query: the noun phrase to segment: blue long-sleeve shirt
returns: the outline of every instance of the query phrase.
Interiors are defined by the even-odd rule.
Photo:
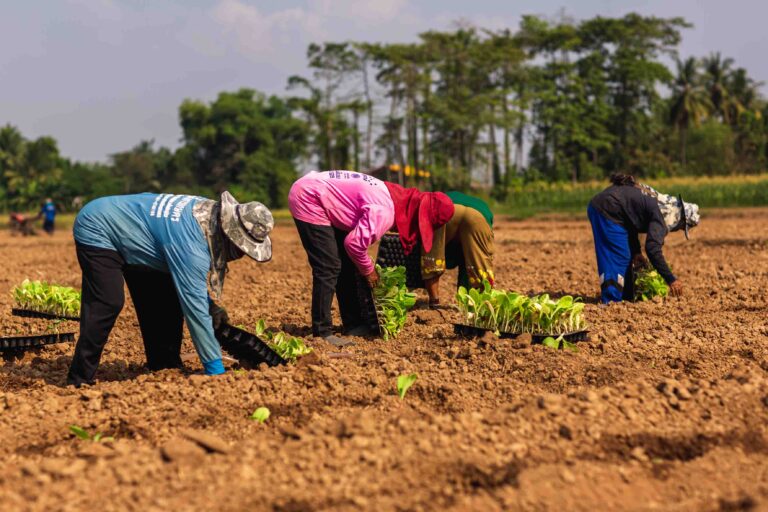
[[[186,195],[160,194],[145,193],[141,194],[104,197],[91,201],[79,212],[74,225],[74,237],[77,243],[92,247],[116,250],[129,265],[142,265],[171,274],[194,345],[207,374],[223,373],[221,349],[214,335],[207,286],[207,275],[211,265],[211,259],[208,246],[202,230],[192,213],[193,205],[202,198]]]
[[[40,213],[44,218],[45,221],[50,222],[54,222],[56,213],[56,209],[54,203],[50,202],[46,202],[42,207]]]

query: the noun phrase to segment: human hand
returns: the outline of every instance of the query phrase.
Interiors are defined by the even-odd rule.
[[[371,273],[363,277],[366,279],[366,280],[370,288],[374,288],[379,284],[380,278],[376,270],[374,269]]]
[[[670,286],[670,293],[672,296],[679,297],[683,295],[684,289],[683,283],[682,283],[680,279],[676,279]]]
[[[649,263],[646,257],[642,253],[638,253],[633,257],[632,262],[633,268],[638,269],[643,269],[648,267]]]

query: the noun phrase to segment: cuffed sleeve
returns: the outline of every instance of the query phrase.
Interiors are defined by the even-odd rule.
[[[394,213],[389,209],[375,205],[363,207],[363,212],[354,228],[349,232],[344,241],[345,250],[362,275],[369,275],[374,269],[374,262],[368,254],[368,248],[382,237],[385,232],[392,226],[394,219]]]
[[[677,279],[671,271],[664,257],[662,249],[667,231],[666,225],[661,221],[654,219],[649,225],[645,246],[647,255],[649,260],[653,266],[669,285]]]
[[[221,362],[222,355],[220,346],[214,335],[212,319],[209,310],[209,300],[206,278],[210,263],[210,257],[206,254],[199,253],[190,247],[180,247],[172,245],[168,245],[163,248],[168,266],[175,285],[181,307],[197,353],[203,365],[217,361]],[[217,368],[215,364],[210,368]]]

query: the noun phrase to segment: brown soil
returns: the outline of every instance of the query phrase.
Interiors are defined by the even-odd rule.
[[[705,218],[689,243],[679,234],[670,235],[665,253],[687,287],[685,297],[641,304],[595,305],[596,275],[590,228],[585,221],[499,222],[496,235],[499,286],[525,291],[585,296],[592,335],[575,354],[501,339],[459,340],[452,335],[451,315],[416,309],[398,340],[361,340],[344,354],[318,343],[316,353],[297,365],[204,377],[194,356],[183,371],[146,372],[135,312],[128,303],[107,345],[96,386],[79,390],[63,386],[73,345],[58,345],[4,361],[0,382],[0,510],[511,510],[767,510],[768,502],[768,211],[756,210]],[[235,263],[226,283],[224,301],[234,322],[252,326],[259,318],[299,335],[307,335],[310,289],[309,270],[292,224],[275,228],[275,261],[261,266],[247,260]],[[0,325],[4,334],[45,330],[49,322],[11,317],[9,288],[28,276],[77,286],[79,274],[70,233],[24,239],[1,234]],[[76,439],[67,429],[72,424],[116,438],[113,442],[93,443]],[[396,377],[407,372],[418,372],[419,378],[402,402],[395,394]],[[262,425],[246,418],[258,406],[267,406],[273,415]],[[77,330],[77,324],[64,323],[60,330]]]

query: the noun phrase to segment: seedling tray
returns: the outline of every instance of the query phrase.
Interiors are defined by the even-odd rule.
[[[75,321],[79,321],[81,317],[67,316],[63,316],[51,313],[37,311],[33,310],[17,308],[12,308],[12,315],[23,317],[34,318],[55,319],[59,319]]]
[[[383,267],[389,267],[404,266],[406,269],[406,285],[409,289],[418,288],[424,288],[424,284],[421,274],[421,243],[417,244],[409,255],[406,256],[398,235],[396,234],[385,234],[380,241],[377,257],[377,263]]]
[[[357,294],[360,305],[362,321],[368,326],[370,332],[382,334],[372,290],[364,278],[357,273],[356,276],[356,282]]]
[[[0,350],[25,350],[38,348],[46,345],[69,342],[75,341],[75,333],[68,333],[49,334],[39,335],[30,335],[16,336],[0,337]]]
[[[255,367],[262,363],[265,363],[270,366],[277,366],[288,362],[280,356],[255,334],[246,331],[228,324],[224,324],[219,329],[215,330],[215,335],[222,348],[232,356],[237,359],[249,363]]]
[[[472,326],[464,324],[454,323],[454,333],[464,337],[480,337],[489,332],[495,332],[491,329]],[[589,330],[580,330],[563,334],[563,340],[573,343],[574,342],[584,341],[588,340]],[[545,338],[550,337],[557,338],[561,335],[541,334],[532,333],[532,344],[540,344]],[[500,332],[498,337],[506,339],[514,339],[524,333],[518,333]]]

